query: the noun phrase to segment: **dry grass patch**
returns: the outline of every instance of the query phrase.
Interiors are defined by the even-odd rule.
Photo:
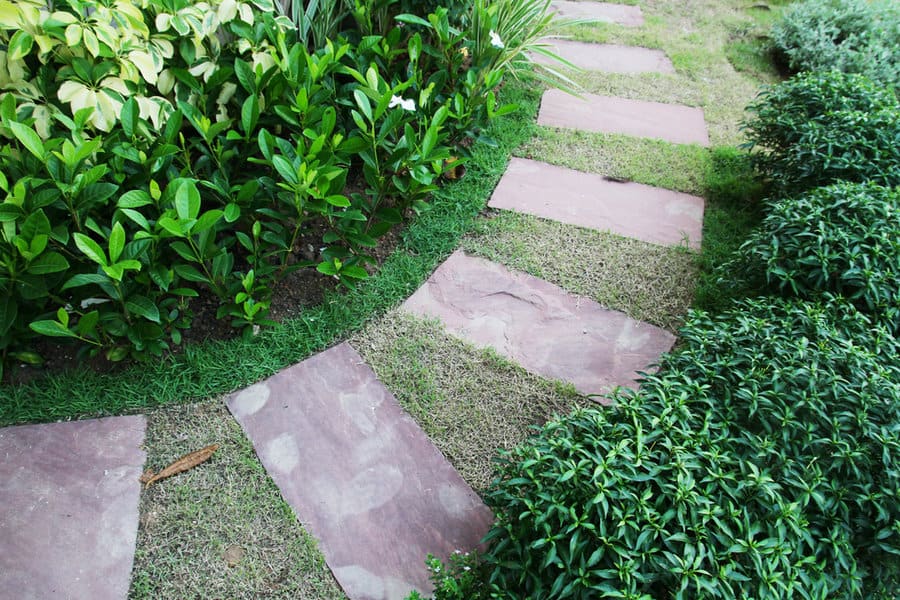
[[[624,312],[631,317],[674,331],[680,324],[692,301],[696,274],[696,253],[686,248],[661,246],[641,241],[507,211],[501,211],[489,218],[481,219],[473,233],[462,241],[465,250],[556,284],[571,292],[592,298],[603,306]]]
[[[256,457],[251,444],[220,400],[168,408],[149,413],[146,442],[147,464],[157,470],[188,453],[217,442],[221,446],[209,461],[191,470],[154,484],[141,494],[140,523],[130,597],[155,600],[196,598],[261,599],[345,599],[312,539],[305,532]]]
[[[570,387],[530,374],[491,351],[478,349],[446,333],[437,322],[425,320],[394,310],[349,340],[410,415],[414,418],[469,485],[478,491],[486,490],[493,477],[493,460],[500,449],[511,449],[532,433],[532,425],[541,424],[553,415],[567,413],[578,404],[590,403]]]

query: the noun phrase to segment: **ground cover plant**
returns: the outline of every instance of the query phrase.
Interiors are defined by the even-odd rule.
[[[884,322],[896,333],[899,317],[900,244],[897,234],[900,229],[900,191],[872,184],[841,183],[813,190],[806,194],[772,203],[761,225],[742,248],[747,264],[760,266],[764,271],[767,282],[780,292],[813,299],[825,292],[844,296],[861,310]]]
[[[19,3],[3,13],[0,32],[9,48],[5,55],[8,83],[0,105],[2,122],[3,258],[0,348],[17,361],[40,362],[31,345],[37,336],[68,338],[112,360],[158,354],[179,343],[193,316],[191,299],[203,294],[217,299],[218,315],[251,333],[266,324],[272,284],[296,269],[312,267],[350,287],[368,275],[376,240],[424,203],[449,165],[461,163],[464,147],[490,119],[513,109],[499,104],[494,91],[505,75],[529,63],[528,51],[550,21],[541,2],[519,3],[505,13],[503,3],[476,2],[464,32],[451,26],[447,8],[425,16],[400,14],[396,2],[362,5],[346,19],[356,27],[315,49],[296,41],[296,26],[267,3],[238,3],[227,1],[171,6],[163,2],[55,6],[55,12],[41,11],[39,2]]]
[[[793,194],[841,180],[853,182],[871,181],[886,186],[900,185],[900,144],[900,102],[894,92],[882,88],[861,75],[849,75],[838,72],[812,72],[798,75],[785,82],[764,89],[754,103],[749,106],[751,116],[745,123],[749,145],[758,169],[772,184],[777,194]]]
[[[895,462],[900,426],[897,339],[848,304],[832,297],[825,305],[766,299],[744,302],[718,317],[695,312],[682,330],[681,349],[663,358],[659,375],[647,377],[640,391],[618,395],[615,410],[586,410],[558,419],[505,459],[499,481],[487,498],[499,517],[487,556],[494,598],[589,598],[605,592],[624,598],[705,598],[890,597],[898,572],[897,497],[900,475]]]
[[[821,72],[834,70],[865,75],[882,86],[895,89],[900,88],[900,19],[900,7],[889,0],[808,0],[791,5],[774,25],[771,39],[779,57],[793,72],[814,71]]]

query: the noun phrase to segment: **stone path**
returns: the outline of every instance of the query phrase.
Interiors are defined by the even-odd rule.
[[[472,550],[487,531],[493,518],[489,510],[400,406],[354,349],[344,343],[308,359],[228,398],[228,407],[246,432],[266,469],[307,530],[319,540],[319,546],[338,582],[350,598],[362,600],[405,598],[412,589],[431,592],[423,561],[428,552],[446,559],[453,550]]]
[[[635,387],[636,372],[646,368],[674,344],[674,336],[662,329],[629,318],[621,313],[605,309],[591,299],[572,295],[554,285],[530,275],[511,271],[498,264],[457,251],[439,267],[428,281],[402,305],[405,310],[416,315],[440,319],[448,331],[480,347],[489,347],[538,375],[571,383],[583,394],[604,394],[619,386]]]
[[[581,130],[589,132],[609,133],[659,139],[680,144],[697,144],[708,146],[709,140],[703,111],[699,108],[590,94],[583,94],[583,101],[559,90],[551,89],[544,93],[538,117],[538,125]]]
[[[620,24],[624,26],[635,27],[643,25],[644,21],[640,7],[627,5],[589,1],[578,1],[554,0],[551,4],[551,9],[555,10],[561,17],[571,19],[591,19],[603,22]]]
[[[128,591],[138,525],[139,481],[145,456],[140,447],[144,439],[145,421],[143,415],[0,429],[0,598],[12,600],[44,600],[51,598],[109,600],[125,598]]]
[[[453,550],[469,551],[478,545],[493,516],[349,344],[343,343],[228,397],[227,405],[253,444],[260,459],[301,522],[315,536],[331,570],[351,600],[401,600],[413,589],[431,592],[424,559],[429,552],[445,558]],[[0,437],[0,600],[59,598],[123,599],[127,595],[137,529],[145,418],[136,416],[2,429]],[[402,306],[411,313],[439,318],[451,333],[493,349],[537,374],[570,382],[583,393],[603,393],[616,386],[635,386],[636,372],[648,369],[676,340],[672,334],[569,293],[545,281],[457,251]],[[515,158],[490,200],[490,205],[664,245],[686,243],[694,249],[700,246],[703,206],[701,198]],[[544,94],[538,119],[540,125],[661,139],[684,144],[710,144],[701,109],[588,94],[582,100],[552,89]],[[657,50],[554,40],[558,53],[589,70],[626,73],[675,72],[670,60]],[[640,26],[644,19],[638,6],[558,0],[552,6],[560,15]]]
[[[613,233],[661,245],[680,245],[685,243],[695,249],[699,249],[702,233],[704,202],[702,198],[682,193],[635,183],[612,181],[600,175],[585,173],[532,160],[513,158],[489,201],[489,207],[511,210],[561,222]]]
[[[551,39],[545,41],[547,49],[578,67],[584,70],[614,73],[675,73],[674,67],[668,57],[660,50],[611,44],[596,44],[565,40]],[[537,63],[552,64],[551,59],[537,53],[534,57]]]

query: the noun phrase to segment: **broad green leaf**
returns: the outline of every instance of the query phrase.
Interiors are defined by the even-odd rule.
[[[93,284],[101,284],[106,283],[110,280],[106,276],[94,273],[89,273],[87,274],[77,274],[72,277],[62,286],[62,290]]]
[[[182,182],[177,191],[176,190],[175,205],[176,211],[180,219],[185,220],[192,220],[197,218],[200,210],[201,201],[199,191],[194,181],[187,180]]]
[[[42,141],[36,132],[32,129],[16,121],[8,122],[8,126],[16,138],[29,152],[42,161],[46,160],[46,153]]]
[[[120,113],[120,122],[125,135],[130,138],[134,136],[136,131],[140,114],[138,105],[135,98],[131,97],[123,104]]]
[[[126,236],[124,229],[120,222],[116,222],[111,231],[108,242],[109,250],[109,258],[111,263],[117,262],[121,254],[124,249]]]
[[[77,335],[59,322],[50,320],[43,320],[41,321],[36,321],[29,324],[30,329],[31,329],[40,335],[51,337],[67,337],[74,338],[78,337]]]
[[[241,121],[245,134],[249,136],[255,128],[260,114],[259,105],[259,101],[256,95],[251,95],[243,102],[241,114],[242,118]]]
[[[15,221],[23,216],[23,212],[21,208],[11,203],[6,203],[0,204],[0,222],[8,222]]]
[[[230,203],[226,205],[224,212],[224,218],[226,222],[231,223],[236,222],[240,217],[241,211],[239,205],[235,203]]]
[[[94,262],[102,266],[106,266],[108,263],[105,254],[99,245],[85,234],[75,232],[74,237],[75,243],[79,250]]]
[[[281,155],[275,155],[272,159],[272,163],[278,172],[288,183],[296,185],[299,181],[297,174],[291,162]]]
[[[38,257],[29,264],[27,269],[28,273],[35,275],[42,275],[60,272],[67,270],[70,266],[64,256],[56,252],[48,252]]]
[[[160,323],[160,316],[158,308],[149,298],[139,295],[134,295],[129,298],[125,304],[127,310],[134,314],[145,318],[156,323]]]

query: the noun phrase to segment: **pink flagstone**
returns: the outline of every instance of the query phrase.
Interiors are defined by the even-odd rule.
[[[702,109],[685,106],[588,94],[583,94],[583,99],[555,89],[544,92],[538,118],[538,124],[546,126],[575,129],[583,131],[619,134],[666,140],[672,143],[709,145],[709,139]]]
[[[661,245],[678,245],[686,243],[693,248],[699,248],[702,235],[704,201],[700,197],[635,183],[610,181],[600,175],[585,173],[532,160],[513,158],[490,199],[489,206],[533,215],[561,222],[613,233]]]
[[[0,430],[0,598],[12,600],[40,600],[59,598],[102,600],[125,599],[128,592],[138,526],[139,480],[146,455],[140,448],[144,438],[145,420],[143,416],[128,416],[63,423],[12,427]]]
[[[545,40],[547,49],[580,68],[584,70],[614,73],[675,73],[675,69],[668,57],[660,50],[639,47],[610,44],[599,44],[557,39]],[[559,64],[542,55],[536,53],[535,61],[546,64]]]
[[[454,550],[469,551],[476,547],[492,522],[492,513],[464,481],[349,344],[343,343],[282,371],[268,379],[229,396],[227,406],[248,435],[266,469],[302,523],[316,539],[333,574],[351,600],[402,600],[414,589],[426,594],[432,591],[424,561],[428,552],[446,559]]]
[[[556,11],[562,17],[576,19],[593,19],[598,21],[615,23],[626,26],[635,27],[643,25],[644,21],[640,7],[619,4],[599,2],[591,0],[578,1],[554,0],[551,5],[551,9]]]
[[[581,392],[587,394],[605,393],[618,386],[636,387],[637,370],[645,370],[673,345],[675,336],[664,330],[632,319],[621,313],[605,309],[590,299],[572,295],[556,286],[527,274],[511,271],[498,264],[457,251],[440,266],[424,285],[402,305],[410,313],[440,319],[450,332],[480,347],[490,347],[530,371],[544,377],[570,382]]]

